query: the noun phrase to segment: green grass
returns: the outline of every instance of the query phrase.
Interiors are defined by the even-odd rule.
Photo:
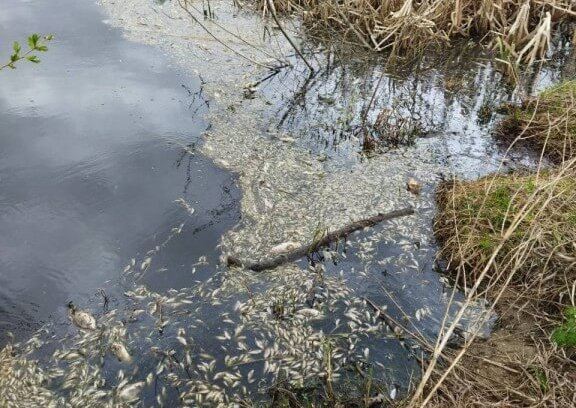
[[[490,251],[494,249],[495,247],[496,242],[495,241],[491,236],[486,234],[480,239],[479,245],[483,250]]]
[[[550,383],[548,377],[543,369],[539,367],[530,367],[529,371],[535,378],[538,383],[539,388],[541,392],[546,393],[549,391],[550,387]]]
[[[576,307],[570,307],[565,310],[564,315],[565,319],[563,323],[560,327],[556,328],[552,334],[552,339],[558,346],[563,347],[576,347]]]
[[[467,264],[468,273],[467,282],[471,282],[480,272],[496,247],[501,243],[505,232],[521,209],[528,203],[536,202],[535,206],[526,214],[497,256],[494,269],[506,264],[512,259],[515,248],[532,238],[535,250],[531,251],[516,279],[530,282],[534,273],[540,273],[543,267],[555,267],[556,258],[554,254],[559,251],[568,254],[574,254],[574,248],[569,244],[576,241],[576,170],[572,169],[568,176],[554,184],[553,191],[543,191],[541,187],[555,178],[556,170],[542,171],[539,176],[528,174],[518,174],[490,176],[474,181],[465,181],[447,182],[439,187],[437,198],[439,210],[435,223],[435,233],[441,244],[441,256],[450,260],[453,265]],[[544,203],[551,194],[555,197],[544,207],[538,203]],[[548,262],[548,253],[552,256],[552,261]]]
[[[566,95],[570,95],[576,93],[576,80],[568,80],[552,86],[546,89],[540,93],[540,99],[545,100],[555,103],[561,99],[563,99]]]

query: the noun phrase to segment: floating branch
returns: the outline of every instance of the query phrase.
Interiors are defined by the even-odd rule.
[[[229,266],[234,266],[243,267],[255,271],[261,271],[273,269],[283,264],[294,261],[314,252],[318,249],[347,236],[353,232],[364,228],[373,226],[381,222],[404,216],[412,215],[414,211],[412,207],[408,207],[403,209],[393,211],[386,213],[381,213],[369,218],[353,222],[340,229],[326,234],[320,239],[309,244],[303,245],[277,256],[251,263],[245,263],[233,256],[227,256],[225,263]]]
[[[266,0],[271,14],[280,31],[298,55],[304,62],[310,70],[311,72],[315,71],[311,64],[306,59],[303,54],[284,29],[279,20],[277,16],[275,6],[272,0]]]

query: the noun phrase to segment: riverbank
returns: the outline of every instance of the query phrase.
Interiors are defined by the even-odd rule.
[[[445,365],[432,375],[427,388],[435,392],[430,401],[439,406],[572,406],[576,392],[574,384],[576,335],[573,319],[576,265],[576,166],[571,147],[576,135],[572,122],[574,118],[573,82],[569,81],[548,89],[512,111],[498,128],[499,136],[506,130],[511,131],[507,139],[516,143],[521,139],[540,151],[543,158],[562,163],[554,168],[544,167],[535,172],[518,172],[511,174],[498,174],[473,181],[448,181],[439,187],[437,196],[439,208],[435,224],[435,232],[441,244],[440,257],[448,262],[447,268],[457,285],[473,296],[488,299],[499,316],[496,329],[488,341],[468,341],[461,351],[452,355],[462,359],[453,366]]]
[[[510,144],[524,145],[535,150],[543,157],[555,163],[560,163],[576,156],[576,80],[567,80],[545,90],[537,97],[529,98],[520,106],[513,106],[505,108],[511,111],[496,129],[497,136]]]

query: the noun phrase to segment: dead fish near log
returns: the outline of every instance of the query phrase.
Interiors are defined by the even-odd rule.
[[[69,312],[69,316],[74,325],[75,325],[81,329],[86,330],[96,330],[96,320],[89,312],[77,309],[73,302],[68,303]]]
[[[120,400],[126,403],[133,402],[137,400],[142,389],[146,384],[146,383],[142,381],[135,383],[126,385],[122,387],[118,390],[118,396]]]
[[[407,190],[412,193],[416,195],[419,195],[421,191],[422,187],[420,183],[415,179],[414,178],[410,178],[407,183]]]
[[[120,362],[129,363],[133,360],[132,359],[124,344],[123,344],[119,342],[115,342],[109,347]]]
[[[287,253],[294,250],[300,246],[300,244],[296,242],[286,242],[279,244],[270,249],[270,253],[276,255]]]
[[[251,263],[244,263],[239,259],[229,255],[225,257],[225,263],[229,266],[243,267],[255,271],[261,271],[273,269],[283,264],[294,261],[318,250],[318,249],[347,236],[353,232],[368,227],[373,226],[381,222],[404,216],[412,215],[415,210],[411,207],[407,207],[402,209],[393,211],[386,213],[380,213],[369,218],[353,222],[340,229],[325,234],[321,237],[312,241],[311,243],[304,245],[297,244],[292,248],[287,248],[296,243],[286,243],[275,246],[276,250],[281,250],[285,249],[288,251],[281,253],[271,253],[272,257],[264,260]]]

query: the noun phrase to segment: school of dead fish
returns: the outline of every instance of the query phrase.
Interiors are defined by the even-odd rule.
[[[358,281],[374,279],[374,270],[394,270],[398,275],[415,276],[422,271],[431,243],[430,209],[433,197],[421,187],[437,183],[436,174],[445,168],[436,164],[435,148],[422,147],[418,163],[400,151],[388,165],[376,159],[363,165],[348,179],[328,173],[323,161],[306,157],[280,134],[277,145],[256,139],[252,130],[258,127],[253,117],[238,118],[232,126],[230,119],[215,107],[214,130],[203,151],[224,167],[240,171],[244,195],[243,218],[255,222],[227,234],[222,247],[226,249],[235,248],[249,255],[282,254],[307,241],[319,227],[337,227],[353,218],[372,214],[375,207],[393,208],[410,200],[418,215],[391,222],[352,243],[360,262],[358,269],[328,273],[321,264],[309,269],[286,265],[261,275],[239,269],[223,270],[201,258],[192,268],[212,268],[213,277],[188,288],[156,294],[138,283],[144,273],[154,273],[154,256],[180,234],[184,225],[176,226],[167,238],[138,260],[130,259],[123,273],[133,278],[134,287],[124,293],[125,305],[101,315],[86,309],[70,309],[70,319],[76,330],[64,334],[45,328],[22,344],[6,346],[0,353],[0,402],[8,407],[29,406],[64,407],[121,407],[142,404],[164,406],[238,406],[241,402],[265,400],[270,387],[283,380],[296,388],[316,379],[338,382],[350,367],[372,367],[386,372],[386,361],[375,359],[365,339],[384,338],[396,339],[397,328],[389,327],[363,300]],[[439,326],[438,309],[445,307],[449,294],[444,293],[438,300],[426,299],[407,318]],[[106,6],[121,13],[128,23],[133,13],[142,20],[163,18],[159,13],[146,14],[136,2],[120,5],[104,0]],[[224,111],[229,101],[225,93],[230,84],[222,84],[212,92]],[[395,255],[379,256],[377,244],[385,243],[399,250]],[[374,402],[397,398],[398,390],[392,385],[386,394],[374,395]],[[279,215],[295,213],[293,205],[312,212],[290,220]],[[346,258],[346,251],[324,251],[324,259]],[[170,47],[177,56],[189,52],[170,37]],[[176,202],[192,216],[195,209],[181,198]],[[396,186],[397,191],[382,191],[378,200],[369,198],[385,186]],[[336,219],[336,226],[310,222],[310,217],[325,223]],[[211,65],[203,75],[208,78],[216,72]],[[469,312],[472,321],[480,308]],[[232,72],[227,80],[239,82]],[[343,211],[346,200],[353,205]],[[419,242],[423,249],[415,249],[414,242]]]
[[[144,397],[158,406],[171,406],[177,401],[185,406],[234,406],[249,401],[267,400],[267,390],[279,381],[287,381],[293,388],[328,378],[336,384],[354,367],[371,367],[383,373],[387,369],[386,362],[372,359],[370,347],[362,340],[369,338],[395,338],[397,328],[387,326],[356,291],[344,271],[328,273],[322,264],[307,268],[286,265],[262,275],[239,269],[217,271],[211,278],[192,287],[160,294],[139,285],[124,293],[127,305],[96,317],[89,311],[71,307],[70,316],[75,332],[61,339],[46,328],[24,344],[7,347],[0,355],[0,366],[7,375],[0,375],[0,400],[11,401],[14,407],[22,391],[14,391],[13,397],[5,397],[13,390],[24,388],[34,403],[50,406],[116,407],[139,405]],[[388,239],[398,239],[400,224],[396,230],[383,229],[353,243],[366,260],[374,260],[373,243]],[[56,339],[60,344],[47,361],[40,356]],[[130,260],[127,274],[137,277],[141,272],[135,260]],[[396,398],[398,390],[392,386],[388,392],[375,397],[383,400]],[[414,320],[421,321],[432,313],[423,307],[415,312]],[[198,267],[215,268],[200,258]],[[411,261],[418,263],[414,258],[406,258],[405,266],[409,271]],[[340,251],[330,256],[342,256],[345,252]],[[367,271],[358,271],[359,276],[366,275]]]

